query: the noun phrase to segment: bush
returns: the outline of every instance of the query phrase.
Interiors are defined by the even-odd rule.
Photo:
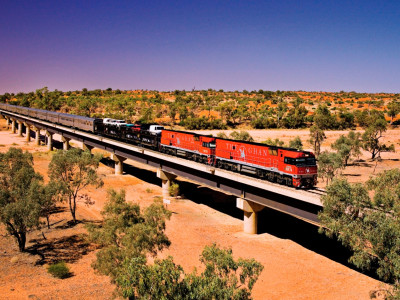
[[[48,268],[48,273],[57,278],[63,279],[68,277],[70,276],[70,272],[69,269],[65,263],[65,262],[62,261],[54,264],[51,264]]]
[[[170,196],[175,197],[179,194],[179,185],[176,183],[172,183],[169,188],[169,192]]]

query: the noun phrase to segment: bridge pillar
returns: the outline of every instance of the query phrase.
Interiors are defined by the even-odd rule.
[[[21,137],[22,137],[22,131],[23,123],[21,121],[17,121],[18,125],[18,136]]]
[[[84,151],[88,151],[91,152],[91,151],[94,147],[90,145],[83,143],[83,149]]]
[[[48,151],[52,151],[53,149],[53,134],[47,130],[46,129],[45,134],[47,138],[47,145]]]
[[[257,234],[257,216],[258,212],[262,210],[265,207],[261,205],[244,199],[242,198],[237,198],[237,208],[238,208],[244,211],[244,232],[250,234]]]
[[[69,150],[70,146],[69,142],[70,140],[70,139],[63,136],[61,136],[61,140],[63,143],[63,150]]]
[[[15,133],[16,131],[16,120],[14,119],[10,119],[12,120],[11,124],[12,126],[11,127],[12,133]]]
[[[26,123],[24,123],[25,127],[26,138],[26,142],[30,142],[31,134],[31,132],[30,125]]]
[[[162,193],[163,199],[167,199],[169,196],[169,188],[171,184],[171,181],[175,179],[177,176],[173,174],[166,172],[160,169],[157,169],[157,177],[161,179],[162,181]]]
[[[123,173],[123,162],[127,159],[125,158],[120,156],[112,153],[111,155],[111,159],[115,162],[115,175],[122,175]]]
[[[33,131],[35,131],[35,145],[40,146],[40,129],[36,127],[33,127]]]

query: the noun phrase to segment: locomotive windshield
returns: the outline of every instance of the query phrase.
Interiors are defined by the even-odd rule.
[[[306,158],[293,158],[285,157],[284,162],[285,160],[285,163],[298,166],[314,166],[316,165],[316,161],[314,157]]]

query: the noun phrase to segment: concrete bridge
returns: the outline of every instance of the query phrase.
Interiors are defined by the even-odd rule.
[[[244,232],[252,234],[257,233],[257,215],[265,206],[318,225],[317,213],[322,209],[320,196],[325,192],[317,189],[309,190],[299,190],[229,171],[220,169],[162,153],[123,142],[82,131],[52,123],[5,111],[0,109],[0,113],[7,121],[12,133],[25,137],[27,142],[31,141],[32,131],[34,132],[36,146],[40,144],[40,134],[45,135],[46,144],[50,152],[53,148],[53,134],[60,135],[64,150],[68,150],[70,140],[82,142],[84,149],[89,150],[97,148],[110,152],[115,164],[115,174],[123,174],[123,162],[127,159],[149,165],[157,169],[157,176],[162,180],[162,191],[164,199],[168,198],[169,187],[172,180],[179,176],[237,197],[237,207],[244,211]]]

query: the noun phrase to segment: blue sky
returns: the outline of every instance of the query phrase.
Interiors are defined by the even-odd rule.
[[[400,1],[250,1],[207,1],[106,1],[102,0],[92,1],[12,1],[0,0],[0,94],[7,92],[28,92],[46,86],[51,90],[72,90],[104,88],[166,90],[184,89],[265,90],[349,91],[366,92],[400,92]]]

